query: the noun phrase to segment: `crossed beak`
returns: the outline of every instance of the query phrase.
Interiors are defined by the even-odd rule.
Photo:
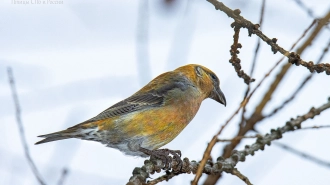
[[[225,96],[221,90],[220,91],[220,87],[215,87],[211,93],[210,98],[211,98],[220,103],[224,105],[225,107],[226,105],[226,100]]]

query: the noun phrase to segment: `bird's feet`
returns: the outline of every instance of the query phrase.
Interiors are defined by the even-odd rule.
[[[178,166],[178,169],[181,169],[183,163],[181,159],[181,151],[179,150],[160,149],[155,150],[151,150],[140,147],[140,151],[150,156],[150,160],[153,157],[160,159],[161,159],[164,165],[164,169],[170,169],[171,167],[172,159],[175,161]],[[173,157],[173,158],[169,155],[171,154]]]

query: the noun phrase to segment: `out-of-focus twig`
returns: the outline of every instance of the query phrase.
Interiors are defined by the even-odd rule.
[[[296,4],[306,12],[310,17],[314,19],[318,19],[314,14],[313,10],[305,5],[301,0],[293,0]],[[327,28],[329,31],[330,29],[329,24],[328,24],[323,27]]]
[[[171,70],[187,63],[187,58],[191,45],[192,39],[194,35],[195,27],[195,22],[196,20],[194,16],[198,16],[195,13],[193,3],[194,5],[194,0],[187,0],[184,8],[182,11],[183,13],[181,18],[176,26],[172,40],[168,57],[167,62],[167,70]]]
[[[316,126],[306,127],[301,128],[301,130],[312,129],[317,129],[330,128],[330,125],[323,125],[319,126],[315,125]]]
[[[274,142],[272,143],[276,145],[274,146],[277,146],[289,152],[297,155],[303,158],[319,165],[324,166],[328,168],[330,168],[330,162],[322,160],[309,154],[302,152],[291,147],[282,143],[278,142]]]
[[[151,78],[151,73],[149,61],[149,45],[148,40],[149,34],[148,29],[149,31],[149,24],[148,19],[149,21],[149,0],[139,0],[138,18],[137,23],[137,39],[136,50],[137,58],[138,66],[137,64],[139,79],[139,81],[141,85],[145,85]]]
[[[315,19],[316,18],[314,14],[313,10],[308,7],[300,0],[293,0],[297,5],[307,12],[307,14],[311,17]]]
[[[260,46],[260,38],[258,38],[257,44],[255,50],[254,56],[253,59],[250,73],[250,77],[252,78],[254,71]],[[264,14],[265,10],[266,0],[264,0],[262,1],[260,17],[259,23],[260,27],[259,29],[261,30],[261,27],[263,22]],[[242,127],[246,120],[245,119],[246,105],[244,106],[243,107],[241,117],[240,127]],[[250,92],[251,84],[249,83],[246,91],[244,97],[245,100]]]
[[[266,145],[270,145],[273,141],[281,138],[284,133],[300,129],[303,122],[309,119],[313,119],[314,117],[318,115],[325,110],[330,108],[330,99],[329,97],[328,102],[317,108],[312,107],[307,113],[294,119],[287,121],[285,125],[276,129],[271,129],[270,133],[263,136],[259,136],[256,140],[256,142],[250,145],[246,145],[245,149],[237,151],[238,150],[234,150],[228,158],[218,157],[216,162],[208,161],[203,168],[203,173],[210,174],[221,174],[222,172],[231,173],[235,170],[237,163],[245,161],[247,155],[254,155],[255,151],[264,150]],[[131,176],[127,185],[138,185],[145,183],[150,174],[161,171],[164,166],[162,160],[153,158],[155,159],[150,160],[146,160],[141,168],[137,166],[133,171],[133,176]],[[184,157],[182,166],[177,164],[177,162],[173,160],[171,163],[172,171],[169,171],[167,175],[160,177],[156,179],[148,182],[148,184],[155,184],[162,181],[167,180],[179,174],[184,173],[196,173],[199,165],[201,164],[195,161],[191,161],[187,158]]]
[[[240,171],[237,170],[237,168],[235,168],[231,171],[231,175],[232,174],[238,177],[239,178],[248,185],[252,185],[252,184],[247,177],[243,175]]]
[[[21,118],[21,109],[19,103],[19,101],[15,85],[15,82],[12,70],[9,66],[7,69],[7,70],[9,81],[10,86],[14,104],[15,106],[15,111],[16,121],[19,129],[19,133],[22,145],[24,150],[25,156],[32,171],[37,180],[38,180],[39,184],[44,185],[45,185],[45,183],[40,174],[30,154],[25,135],[25,133],[23,125]]]
[[[65,181],[68,174],[68,169],[66,168],[65,167],[62,171],[60,178],[57,184],[58,185],[63,185]]]
[[[252,78],[254,71],[256,62],[259,51],[260,45],[260,38],[256,39],[258,40],[255,50],[254,56],[251,68],[250,75]],[[264,0],[262,1],[261,10],[259,24],[260,25],[259,29],[261,30],[261,29],[263,22],[264,14],[265,10],[266,0]]]

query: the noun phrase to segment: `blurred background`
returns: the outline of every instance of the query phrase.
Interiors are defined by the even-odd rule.
[[[247,85],[239,78],[229,62],[230,56],[229,50],[233,40],[233,30],[229,25],[234,21],[222,12],[215,10],[213,5],[206,1],[198,0],[113,0],[109,1],[87,0],[36,1],[32,0],[0,0],[0,156],[0,185],[31,185],[38,184],[26,160],[15,118],[15,110],[7,74],[7,66],[12,68],[22,111],[22,120],[30,153],[44,181],[48,184],[60,184],[60,179],[64,168],[68,172],[63,182],[67,185],[108,184],[126,184],[134,168],[142,166],[145,159],[127,156],[114,149],[108,148],[98,143],[72,139],[35,146],[34,143],[40,140],[36,136],[64,129],[89,119],[115,103],[133,94],[153,78],[162,73],[190,63],[201,64],[213,70],[221,80],[221,87],[227,99],[227,108],[212,100],[204,101],[197,115],[181,134],[165,147],[172,149],[180,149],[184,157],[194,160],[201,160],[207,144],[242,101]],[[330,168],[316,164],[271,144],[236,167],[255,184],[313,184],[324,185],[330,182]],[[294,0],[269,1],[266,2],[262,31],[271,38],[276,37],[280,46],[288,50],[313,20],[309,13]],[[316,75],[284,110],[257,125],[258,132],[267,133],[270,129],[281,126],[292,117],[306,113],[313,106],[317,107],[324,103],[330,95],[330,77],[322,73]],[[280,142],[326,161],[330,161],[330,129],[319,129],[293,132],[284,135]],[[264,111],[266,113],[282,103],[300,84],[305,77],[311,73],[306,68],[292,66]],[[254,23],[259,23],[262,0],[226,0],[222,2],[233,9],[241,9],[241,15]],[[278,53],[274,55],[267,44],[262,42],[253,78],[257,79],[252,88],[282,56]],[[243,70],[249,73],[258,37],[254,35],[250,38],[246,29],[241,29],[239,42],[243,45],[239,55]],[[325,28],[302,56],[305,61],[316,61],[330,38],[330,30]],[[312,11],[313,16],[323,17],[330,7],[330,2],[326,0],[303,1],[304,5]],[[247,115],[251,114],[280,68],[277,68],[274,73],[255,94],[247,107]],[[324,125],[330,123],[330,111],[325,111],[322,115],[305,122],[303,126]],[[220,138],[228,139],[235,136],[240,118],[236,118],[225,129]],[[189,173],[158,184],[189,184],[194,176]],[[223,178],[216,184],[244,184],[238,178],[225,173]],[[214,159],[220,155],[225,144],[216,145],[211,153]],[[245,140],[236,149],[242,149],[245,145],[255,140]],[[321,62],[330,62],[330,58],[328,54]],[[151,176],[156,179],[163,172]],[[200,184],[207,176],[203,175]]]

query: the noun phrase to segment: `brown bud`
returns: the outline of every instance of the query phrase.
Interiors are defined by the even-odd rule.
[[[235,9],[234,12],[235,15],[240,15],[241,11],[239,9]]]

